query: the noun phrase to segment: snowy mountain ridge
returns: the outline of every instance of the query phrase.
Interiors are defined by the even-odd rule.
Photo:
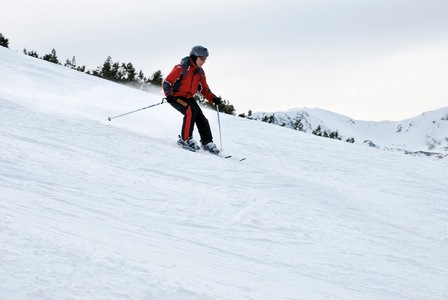
[[[399,151],[409,154],[435,155],[441,158],[448,155],[448,106],[440,109],[424,113],[419,116],[401,121],[382,121],[380,122],[355,120],[346,116],[316,108],[309,108],[295,109],[271,113],[267,112],[259,112],[252,114],[251,118],[257,120],[267,120],[272,123],[290,128],[295,128],[299,119],[303,127],[302,131],[310,133],[319,126],[325,131],[333,132],[337,131],[342,140],[353,137],[356,144],[362,144],[379,149],[395,151]]]
[[[207,153],[194,153],[180,148],[176,143],[182,116],[167,104],[109,121],[107,117],[114,116],[159,102],[162,96],[133,89],[0,47],[0,299],[122,300],[234,300],[409,300],[414,299],[439,300],[448,298],[448,224],[446,167],[448,160],[436,160],[431,157],[414,157],[323,138],[281,127],[227,115],[221,115],[224,153],[248,158],[243,162],[225,160]],[[217,111],[204,110],[217,142]]]

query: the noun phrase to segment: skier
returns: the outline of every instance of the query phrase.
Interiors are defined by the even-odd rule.
[[[184,115],[181,134],[179,137],[178,144],[185,148],[195,151],[199,150],[200,146],[192,137],[194,126],[196,124],[200,135],[202,147],[206,150],[218,155],[219,151],[213,140],[209,123],[195,99],[193,97],[198,91],[211,103],[219,105],[222,101],[212,93],[207,83],[205,74],[202,68],[209,54],[207,48],[200,46],[196,46],[191,49],[190,55],[182,59],[180,64],[176,65],[163,82],[163,89],[169,104]]]

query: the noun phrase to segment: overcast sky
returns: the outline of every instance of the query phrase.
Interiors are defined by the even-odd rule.
[[[448,106],[448,0],[274,0],[270,1],[234,0],[121,0],[2,0],[0,8],[0,32],[10,40],[9,48],[17,51],[34,50],[41,56],[55,48],[60,62],[76,55],[77,65],[86,65],[87,69],[96,69],[110,55],[114,61],[131,62],[148,76],[160,69],[165,76],[186,56],[194,45],[204,45],[211,54],[204,67],[211,90],[231,102],[240,114],[248,110],[272,112],[303,107],[318,107],[361,120],[400,120],[416,116],[424,112]]]

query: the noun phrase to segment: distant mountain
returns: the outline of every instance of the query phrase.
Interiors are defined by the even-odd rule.
[[[291,109],[291,110],[271,113],[267,112],[261,112],[253,113],[250,118],[306,132],[310,134],[320,126],[322,131],[328,133],[337,132],[340,139],[344,141],[350,138],[354,138],[355,143],[386,150],[401,151],[407,154],[420,155],[434,155],[440,157],[448,156],[448,106],[440,109],[424,113],[419,116],[401,121],[382,121],[380,122],[355,120],[346,116],[316,108]]]

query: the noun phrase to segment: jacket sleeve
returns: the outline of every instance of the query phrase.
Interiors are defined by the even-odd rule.
[[[179,79],[183,69],[182,65],[176,65],[173,69],[165,79],[162,86],[163,86],[163,89],[166,97],[167,96],[174,95],[174,92],[173,87],[175,82]]]
[[[213,99],[217,96],[216,95],[212,93],[207,83],[205,73],[204,73],[202,78],[200,81],[201,86],[202,88],[200,92],[210,103],[213,103]]]

